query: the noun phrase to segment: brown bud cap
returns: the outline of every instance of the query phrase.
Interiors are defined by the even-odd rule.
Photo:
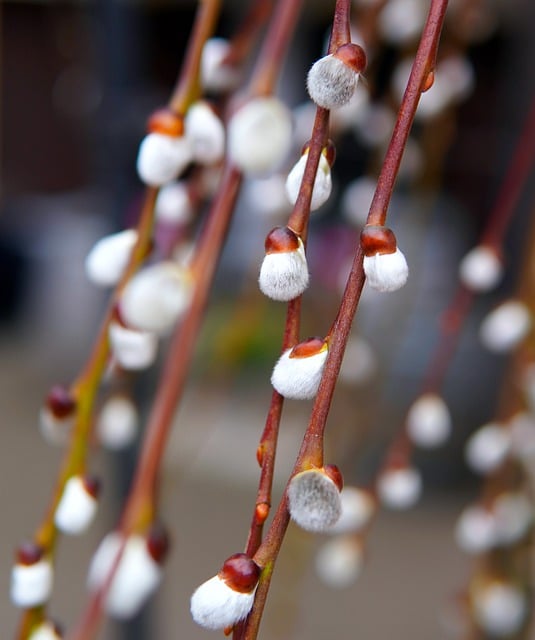
[[[241,593],[250,593],[257,585],[260,574],[260,567],[248,556],[244,553],[238,553],[229,557],[224,563],[218,575],[230,588]]]
[[[256,458],[258,463],[261,468],[263,464],[264,454],[264,447],[261,443],[257,448],[256,454]]]
[[[147,548],[150,555],[158,564],[162,564],[169,550],[170,542],[167,532],[161,524],[153,524],[147,535]]]
[[[259,523],[264,523],[268,517],[270,509],[270,505],[264,502],[256,505],[255,512],[256,518]]]
[[[336,157],[336,148],[333,141],[330,139],[328,139],[327,144],[323,149],[322,152],[329,165],[331,169],[334,164]]]
[[[58,419],[63,419],[72,415],[76,407],[76,400],[69,389],[61,385],[54,385],[47,395],[45,401],[46,406],[53,416]]]
[[[434,70],[430,70],[425,79],[422,87],[422,91],[425,92],[427,91],[433,86],[435,78]]]
[[[287,227],[276,227],[268,233],[265,242],[265,250],[267,254],[276,253],[281,253],[295,251],[299,248],[299,238],[296,233]]]
[[[289,355],[290,358],[301,358],[313,356],[321,352],[327,348],[327,343],[322,337],[310,337],[294,346]]]
[[[323,467],[323,470],[328,477],[332,480],[340,491],[342,491],[344,483],[342,474],[340,470],[336,465],[328,464]]]
[[[16,560],[19,565],[30,566],[36,564],[42,559],[44,552],[41,546],[38,545],[33,542],[25,542],[20,545],[16,551]]]
[[[101,484],[100,479],[95,476],[85,475],[82,480],[84,487],[88,494],[94,498],[94,499],[98,499],[101,491]]]
[[[365,70],[367,63],[366,55],[362,47],[353,43],[346,43],[338,48],[333,55],[349,67],[356,73],[361,73]]]
[[[153,112],[148,119],[147,128],[148,133],[157,133],[175,137],[183,136],[184,128],[183,118],[174,113],[170,108],[162,108]]]
[[[366,225],[361,232],[360,240],[365,256],[369,257],[378,254],[388,254],[395,253],[397,247],[397,243],[395,235],[391,229],[380,225]]]

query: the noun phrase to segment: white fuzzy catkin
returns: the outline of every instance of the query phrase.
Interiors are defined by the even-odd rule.
[[[120,450],[125,448],[132,444],[137,435],[138,429],[138,413],[134,404],[128,397],[121,395],[115,395],[107,399],[101,409],[97,419],[97,431],[100,442],[105,447],[111,450]]]
[[[88,491],[81,476],[73,476],[66,483],[60,500],[56,508],[54,515],[54,521],[57,528],[65,534],[73,535],[77,535],[86,531],[94,520],[98,507],[98,500],[92,495]]]
[[[132,618],[141,608],[160,583],[162,575],[161,567],[151,556],[147,547],[147,541],[144,537],[137,535],[131,535],[126,541],[123,552],[108,590],[105,602],[105,608],[110,615],[122,619]],[[116,533],[111,533],[105,537],[94,555],[90,565],[87,582],[90,590],[98,589],[105,583],[115,563],[122,544],[122,538]]]
[[[289,357],[293,349],[287,349],[280,357],[272,372],[271,383],[275,390],[283,396],[292,399],[311,399],[316,395],[321,379],[328,352],[327,348],[310,356],[298,357]]]
[[[438,395],[434,393],[426,393],[419,397],[410,408],[407,417],[407,431],[410,438],[414,444],[424,448],[434,448],[440,446],[449,438],[451,431],[451,417],[447,406],[443,399]]]
[[[459,265],[459,278],[464,286],[473,291],[481,293],[488,292],[497,286],[503,277],[503,265],[495,251],[488,247],[483,245],[479,245],[470,250],[463,258]]]
[[[159,191],[155,205],[155,217],[158,222],[167,223],[175,225],[186,224],[191,220],[193,213],[193,208],[186,182],[182,181],[173,181],[164,185]]]
[[[154,332],[160,335],[167,333],[189,306],[191,295],[191,280],[188,272],[174,262],[168,261],[152,265],[141,270],[129,281],[122,294],[120,301],[121,314],[127,325],[143,331]]]
[[[341,534],[358,531],[367,525],[375,511],[376,505],[374,500],[369,492],[352,486],[344,486],[340,493],[341,513],[338,521],[327,530],[328,534]]]
[[[299,247],[294,251],[270,253],[266,254],[262,263],[259,276],[259,285],[261,292],[273,300],[287,302],[299,296],[305,291],[309,283],[309,272],[303,243],[299,238]]]
[[[532,326],[532,319],[529,311],[526,305],[519,301],[511,300],[500,305],[485,317],[480,327],[480,339],[485,347],[494,352],[500,353],[510,351],[515,347],[526,337]]]
[[[525,594],[518,588],[512,584],[499,581],[494,581],[477,589],[473,595],[474,616],[477,624],[486,632],[495,637],[508,637],[520,629],[526,618],[528,611],[528,604]]]
[[[530,412],[520,412],[513,417],[509,424],[511,439],[511,451],[517,459],[522,461],[529,467],[531,462],[535,459],[535,418],[532,411]]]
[[[355,92],[359,77],[357,73],[341,60],[330,53],[316,61],[309,70],[307,77],[307,89],[310,97],[315,104],[329,110],[341,107],[349,103]]]
[[[273,172],[286,158],[291,147],[292,139],[292,128],[291,113],[281,101],[274,97],[259,97],[251,100],[241,107],[232,116],[228,124],[228,153],[230,158],[245,174],[254,176]]]
[[[317,468],[298,473],[292,477],[288,487],[288,506],[291,517],[304,530],[312,532],[325,532],[335,524],[341,514],[341,506],[340,491],[333,480],[325,473]]]
[[[391,292],[399,289],[404,286],[408,278],[409,270],[404,254],[398,249],[394,253],[384,254],[378,253],[372,256],[364,256],[363,265],[367,281],[371,287],[381,292]]]
[[[61,640],[62,636],[56,630],[55,625],[49,622],[44,622],[33,630],[28,639],[29,640]]]
[[[47,602],[51,594],[53,585],[53,569],[49,560],[42,559],[35,563],[30,565],[25,565],[17,563],[12,570],[10,592],[11,599],[14,605],[21,608],[29,608],[39,606]]]
[[[71,432],[74,421],[74,416],[68,416],[64,418],[59,418],[53,415],[49,408],[45,406],[41,410],[39,416],[39,429],[45,441],[51,445],[62,446],[66,443]]]
[[[327,201],[330,195],[332,189],[331,170],[328,162],[323,154],[321,154],[315,180],[311,199],[310,210],[315,211]],[[300,158],[288,174],[285,185],[287,197],[292,205],[296,203],[303,178],[306,164],[308,159],[308,150]]]
[[[415,505],[421,496],[422,488],[422,482],[420,474],[416,469],[407,467],[408,468],[393,469],[382,472],[378,479],[377,484],[378,495],[381,502],[386,506],[393,509],[400,510],[407,509]]]
[[[151,332],[134,330],[123,326],[113,321],[109,326],[109,335],[110,345],[114,358],[121,367],[126,370],[142,370],[151,366],[156,359],[158,346],[158,336]]]
[[[172,136],[160,133],[149,133],[142,141],[139,148],[137,160],[137,172],[142,182],[149,186],[158,187],[178,177],[192,160],[192,150],[190,141],[183,136]]]
[[[221,578],[217,574],[199,586],[191,597],[190,606],[191,615],[196,623],[206,628],[214,630],[223,629],[230,627],[247,617],[253,605],[256,588],[248,593],[239,592],[233,589]]]
[[[192,149],[193,160],[198,163],[204,165],[212,165],[221,161],[223,157],[225,149],[225,132],[223,124],[220,119],[214,112],[212,108],[204,101],[198,101],[191,106],[188,110],[185,119],[185,136],[190,141]]]
[[[352,585],[358,578],[362,570],[363,558],[362,548],[353,536],[341,536],[329,540],[321,546],[316,556],[315,563],[316,572],[320,579],[330,588],[346,588]]]
[[[359,227],[366,225],[367,217],[377,184],[376,180],[367,176],[361,176],[348,184],[345,189],[342,196],[341,206],[342,214],[349,223]]]
[[[498,542],[502,545],[511,545],[516,543],[523,539],[528,533],[533,523],[534,515],[534,509],[532,501],[525,494],[518,492],[504,492],[495,499],[493,506],[496,522],[496,530]]]
[[[495,546],[497,542],[497,530],[496,520],[494,512],[478,505],[472,505],[464,509],[458,518],[455,529],[455,540],[460,549],[470,554],[477,554],[486,552]]]
[[[409,43],[416,39],[420,34],[424,24],[426,15],[425,4],[420,0],[389,0],[381,10],[378,19],[378,27],[381,35],[384,40],[389,43],[398,46]]]
[[[363,337],[354,335],[349,338],[345,351],[344,357],[340,371],[340,380],[347,384],[363,384],[369,381],[377,370],[377,359],[375,353],[369,343]]]
[[[101,238],[92,248],[86,258],[85,263],[85,269],[88,279],[97,286],[108,287],[114,286],[119,281],[125,270],[138,236],[137,230],[132,229],[128,229]]]
[[[225,63],[224,60],[231,48],[229,41],[223,38],[215,37],[207,40],[204,45],[201,58],[200,72],[202,87],[209,92],[219,93],[229,91],[236,87],[239,81],[240,75],[238,70],[234,67]]]
[[[495,423],[490,423],[481,427],[470,436],[466,443],[464,452],[467,463],[472,470],[483,475],[493,472],[503,463],[509,453],[511,445],[511,440],[510,433],[507,428]]]

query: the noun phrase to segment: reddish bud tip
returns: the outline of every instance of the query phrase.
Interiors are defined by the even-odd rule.
[[[148,133],[157,133],[176,137],[183,136],[184,128],[183,118],[174,113],[170,108],[163,108],[154,111],[148,119],[147,128]]]
[[[42,559],[44,553],[42,547],[32,542],[25,542],[20,545],[16,551],[16,559],[17,563],[26,566],[34,565]]]
[[[101,491],[101,484],[100,479],[95,476],[84,476],[83,480],[83,484],[85,489],[89,495],[93,497],[94,499],[98,499]]]
[[[369,257],[378,254],[386,254],[395,253],[397,247],[397,243],[395,235],[391,229],[380,225],[366,225],[361,232],[360,240],[365,256]]]
[[[72,414],[76,407],[76,401],[70,390],[68,388],[61,385],[54,385],[46,397],[45,402],[46,406],[55,418],[60,419],[66,418]]]
[[[238,553],[229,557],[224,563],[218,575],[230,588],[241,593],[250,593],[257,585],[260,573],[260,567],[249,557],[244,553]]]
[[[265,242],[265,249],[267,254],[274,253],[279,253],[295,251],[299,248],[299,239],[296,233],[287,227],[276,227],[268,233]]]
[[[289,355],[290,358],[296,358],[309,357],[318,354],[327,348],[327,343],[322,337],[311,337],[294,346]]]
[[[161,524],[154,524],[151,528],[147,536],[147,548],[151,556],[158,564],[162,564],[169,550],[170,542],[167,532]]]
[[[256,506],[255,512],[256,514],[256,518],[259,523],[264,523],[269,515],[270,508],[269,504],[265,503],[261,503]]]
[[[353,43],[346,43],[338,48],[333,55],[349,67],[356,73],[361,73],[365,70],[367,63],[366,55],[362,47]]]
[[[322,152],[329,165],[331,169],[334,164],[336,157],[336,148],[333,141],[330,139],[328,139],[327,144],[323,149]]]
[[[256,457],[258,463],[261,468],[263,464],[264,454],[264,447],[261,445],[257,446]]]
[[[340,492],[342,491],[344,483],[342,474],[339,468],[335,465],[328,464],[323,467],[323,470],[328,477],[335,483]]]
[[[425,79],[422,87],[422,91],[425,92],[427,91],[433,86],[435,78],[434,70],[430,70]]]

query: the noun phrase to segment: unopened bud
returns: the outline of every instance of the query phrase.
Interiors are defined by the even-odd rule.
[[[313,211],[322,206],[328,199],[331,193],[332,185],[330,165],[323,154],[320,157],[311,198],[310,210]],[[293,167],[287,177],[286,184],[286,193],[291,204],[295,205],[301,186],[308,157],[308,152],[306,152]]]
[[[461,261],[459,267],[459,276],[462,283],[468,288],[476,292],[486,292],[491,290],[498,285],[503,276],[503,265],[495,250],[489,247],[483,245],[479,245],[470,250]]]
[[[29,636],[28,640],[60,640],[64,637],[61,629],[56,623],[49,621],[45,621],[40,624],[34,628]]]
[[[78,476],[73,476],[66,483],[60,500],[54,514],[54,521],[57,528],[64,533],[71,535],[77,535],[86,531],[91,524],[96,514],[98,506],[98,497],[100,489],[100,484],[96,479],[88,477]]]
[[[85,269],[87,277],[93,284],[104,287],[111,287],[118,283],[124,272],[127,266],[134,247],[137,241],[138,235],[137,231],[133,229],[128,229],[117,233],[112,234],[100,239],[93,247],[86,258],[85,265]]]
[[[339,536],[328,541],[322,545],[317,554],[315,562],[316,571],[321,580],[329,587],[334,588],[346,588],[352,585],[358,578],[362,570],[363,558],[362,546],[356,538],[352,536]]]
[[[399,289],[406,283],[408,276],[408,268],[406,260],[402,252],[398,249],[394,233],[389,229],[382,226],[366,225],[361,233],[361,245],[364,252],[364,258],[363,265],[367,280],[371,287],[382,292],[390,292]]]
[[[49,600],[53,584],[53,569],[50,560],[43,555],[43,551],[39,546],[31,543],[20,546],[17,552],[17,561],[12,570],[10,592],[12,601],[15,606],[23,608],[30,608],[42,605]]]
[[[125,448],[132,444],[137,435],[138,429],[138,413],[134,404],[130,398],[122,395],[113,395],[104,404],[101,409],[97,419],[97,431],[100,442],[105,447],[112,450],[120,450]]]
[[[527,335],[531,329],[532,325],[532,320],[531,315],[526,305],[520,301],[510,300],[500,305],[485,317],[480,327],[480,338],[484,346],[494,352],[500,353],[510,351],[520,343]]]
[[[511,439],[509,430],[500,424],[494,423],[490,423],[481,427],[470,436],[465,445],[465,457],[468,464],[473,471],[483,475],[491,473],[502,465],[509,453],[511,445]]]
[[[159,191],[155,205],[155,214],[157,221],[176,225],[185,224],[190,221],[193,214],[193,208],[187,185],[184,181],[173,181],[164,185]]]
[[[282,301],[289,301],[301,295],[307,288],[309,281],[309,275],[304,246],[300,237],[287,227],[277,227],[268,234],[265,245],[266,254],[261,266],[259,277],[259,285],[262,292],[273,300]]]
[[[229,91],[235,88],[239,82],[240,76],[239,70],[235,67],[226,63],[225,59],[230,52],[231,46],[228,40],[221,38],[211,38],[206,41],[203,48],[201,59],[201,83],[204,89],[209,92],[220,93]]]
[[[502,638],[509,637],[519,631],[527,617],[529,608],[525,593],[513,584],[496,580],[483,584],[477,585],[472,594],[472,599],[475,621],[482,630],[494,637]]]
[[[158,336],[152,332],[142,331],[127,328],[116,322],[111,322],[109,326],[109,336],[111,349],[114,357],[120,367],[126,370],[141,370],[150,367],[156,359],[158,346]]]
[[[39,421],[39,427],[42,434],[46,441],[52,444],[59,445],[64,445],[71,430],[76,411],[76,400],[69,389],[60,385],[56,385],[50,391],[45,399],[44,405],[40,412]]]
[[[471,554],[477,554],[486,552],[495,546],[497,542],[496,527],[496,520],[493,511],[479,505],[474,505],[465,508],[459,517],[455,529],[455,539],[459,547],[464,551]]]
[[[340,493],[341,509],[340,517],[334,525],[327,530],[328,534],[341,534],[358,531],[368,524],[376,509],[376,504],[371,494],[367,491],[351,486],[344,486]]]
[[[381,473],[378,479],[377,484],[378,495],[382,503],[387,507],[398,510],[403,510],[414,506],[419,499],[422,491],[422,482],[420,474],[416,469],[408,467],[403,468],[389,469]]]
[[[340,496],[341,486],[336,476],[333,480],[332,474],[328,474],[326,469],[309,469],[293,476],[288,487],[288,506],[291,517],[301,528],[311,532],[325,532],[335,524],[340,517],[342,508]]]
[[[225,149],[225,132],[223,124],[208,103],[204,101],[200,101],[193,104],[188,110],[185,120],[185,135],[190,142],[192,148],[193,160],[198,163],[204,165],[211,165],[217,163],[222,160]]]
[[[183,136],[173,136],[161,133],[149,133],[142,141],[138,152],[137,163],[137,171],[141,181],[150,186],[158,187],[178,177],[192,160],[191,142]]]
[[[448,438],[451,432],[451,417],[447,405],[441,397],[433,393],[426,393],[418,398],[410,408],[407,417],[407,432],[412,441],[417,445],[426,448],[434,448],[443,444]]]
[[[287,398],[298,399],[311,399],[316,395],[321,379],[328,352],[327,342],[323,338],[313,337],[287,350],[282,354],[274,368],[271,378],[271,382],[276,391]]]

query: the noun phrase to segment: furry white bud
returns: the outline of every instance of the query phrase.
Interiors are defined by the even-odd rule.
[[[358,227],[366,225],[367,217],[376,188],[377,183],[373,178],[366,176],[362,176],[349,183],[344,191],[341,204],[343,216],[348,222]]]
[[[490,423],[481,427],[470,436],[466,443],[464,452],[467,463],[472,470],[483,475],[491,473],[497,469],[504,461],[508,455],[510,450],[511,444],[510,432],[504,426],[494,423]]]
[[[529,531],[533,522],[534,516],[533,504],[526,495],[522,493],[504,492],[496,498],[493,505],[493,509],[496,520],[496,529],[498,541],[502,545],[509,545],[517,543],[525,537]]]
[[[127,229],[100,239],[92,248],[86,258],[85,263],[85,269],[87,277],[93,284],[104,287],[114,286],[119,281],[125,270],[138,236],[137,231],[133,229]]]
[[[456,542],[461,549],[467,553],[472,554],[476,554],[483,553],[494,547],[497,541],[496,528],[496,520],[493,512],[478,505],[473,505],[464,509],[458,519],[455,529],[455,538]]]
[[[122,619],[128,619],[135,615],[158,586],[161,580],[162,572],[160,565],[151,555],[148,548],[146,538],[138,535],[130,535],[125,542],[123,551],[110,584],[105,601],[105,608],[110,615]],[[115,565],[117,557],[123,544],[121,536],[112,532],[105,537],[94,555],[90,565],[88,576],[88,586],[91,591],[102,587],[106,582],[110,572]]]
[[[500,305],[485,317],[480,327],[480,338],[484,346],[494,352],[506,352],[517,346],[528,334],[532,326],[532,319],[529,311],[525,304],[519,301],[511,300]]]
[[[418,398],[410,408],[407,417],[407,432],[412,441],[417,445],[426,448],[434,448],[443,444],[449,438],[451,431],[451,417],[447,405],[441,397],[433,393],[426,393]]]
[[[193,160],[202,165],[211,165],[217,163],[222,160],[225,149],[225,132],[223,124],[210,106],[205,101],[200,101],[195,103],[189,108],[185,118],[185,136],[190,141],[192,149]]]
[[[511,446],[511,451],[519,460],[523,461],[529,465],[530,461],[535,460],[535,419],[531,413],[525,412],[520,412],[514,416],[510,422]]]
[[[113,395],[104,404],[101,409],[97,419],[97,431],[100,442],[107,448],[113,450],[120,450],[130,445],[135,440],[138,430],[138,414],[136,408],[133,403],[128,397],[120,395]]]
[[[42,623],[32,631],[28,639],[29,640],[61,640],[63,637],[56,625],[47,621]]]
[[[281,101],[273,97],[259,97],[251,100],[236,111],[232,116],[228,124],[228,153],[231,160],[245,173],[249,175],[257,175],[272,172],[284,161],[290,149],[292,140],[292,128],[291,113]]]
[[[332,190],[331,170],[328,162],[324,155],[321,154],[314,184],[311,200],[310,210],[313,211],[322,206],[328,199]],[[291,170],[287,177],[286,184],[286,193],[291,204],[295,206],[303,178],[308,155],[308,151],[301,156],[301,157]]]
[[[202,87],[207,91],[216,93],[229,91],[236,87],[239,81],[240,75],[238,69],[224,62],[226,57],[230,51],[230,44],[228,40],[221,38],[210,38],[205,42],[202,53],[200,74]]]
[[[183,136],[174,136],[156,132],[147,134],[142,141],[138,152],[137,163],[137,171],[141,181],[150,186],[158,187],[178,177],[192,160],[192,150],[190,141]]]
[[[378,495],[381,502],[386,506],[393,509],[400,510],[407,509],[415,505],[421,496],[422,488],[422,481],[419,472],[413,468],[405,467],[407,468],[391,469],[387,470],[381,473],[378,479],[377,484]]]
[[[97,511],[98,505],[98,501],[96,491],[92,491],[93,487],[98,488],[98,485],[88,485],[85,478],[81,476],[73,476],[66,483],[60,500],[54,514],[54,521],[57,528],[65,534],[76,535],[80,534],[86,531],[93,521]]]
[[[274,174],[266,178],[262,178],[250,179],[245,186],[245,192],[248,206],[253,214],[267,218],[275,218],[279,219],[282,215],[287,215],[291,208],[286,194],[285,179],[281,174]]]
[[[339,108],[349,103],[355,92],[359,78],[359,74],[343,60],[333,54],[329,54],[316,61],[309,70],[307,77],[307,89],[310,97],[315,104],[328,110]]]
[[[370,493],[356,487],[348,486],[344,486],[340,493],[341,509],[341,513],[339,518],[335,524],[328,529],[328,534],[341,534],[358,531],[368,524],[376,509],[376,504]]]
[[[288,506],[291,517],[304,530],[312,532],[325,532],[335,524],[341,514],[341,508],[340,490],[336,483],[321,469],[311,469],[299,473],[293,476],[288,487]]]
[[[476,589],[473,595],[473,603],[475,620],[479,627],[494,637],[508,637],[518,631],[524,622],[528,613],[528,604],[525,594],[518,588],[512,584],[501,581],[493,581]]]
[[[367,281],[372,288],[382,292],[391,292],[399,289],[404,286],[408,278],[409,270],[404,254],[397,247],[394,253],[377,253],[372,256],[365,256],[363,263]]]
[[[23,608],[30,608],[42,605],[49,600],[52,591],[53,583],[53,569],[51,563],[48,559],[43,558],[31,564],[23,564],[19,562],[12,568],[10,593],[13,604],[18,607]]]
[[[74,421],[74,416],[60,417],[56,417],[47,407],[43,407],[40,412],[39,417],[39,429],[46,442],[52,445],[59,446],[65,445],[71,432]]]
[[[127,283],[120,300],[120,306],[121,314],[126,324],[136,329],[161,334],[167,333],[189,306],[192,290],[192,284],[190,274],[174,262],[168,261],[155,264],[141,270]]]
[[[218,574],[199,586],[191,597],[190,608],[192,616],[195,622],[203,627],[215,630],[231,627],[247,617],[252,607],[256,588],[249,592],[241,592],[234,589],[223,579]]]
[[[157,356],[158,338],[154,333],[143,331],[139,331],[125,327],[116,322],[112,322],[109,326],[109,339],[113,355],[120,367],[126,370],[141,370],[150,367],[154,362]]]
[[[276,301],[289,301],[301,295],[308,288],[309,278],[308,266],[303,241],[293,233],[293,244],[278,250],[268,248],[262,263],[259,276],[259,287],[263,294]],[[271,232],[268,237],[272,236],[274,232]]]
[[[190,221],[193,214],[192,202],[185,182],[181,181],[173,181],[163,186],[159,191],[155,205],[155,214],[157,221],[172,224],[185,224]]]
[[[421,33],[425,20],[425,5],[419,0],[389,0],[382,9],[379,15],[378,22],[378,26],[380,33],[386,42],[399,46],[412,42]]]
[[[476,292],[488,292],[497,286],[503,277],[503,264],[494,250],[489,247],[483,245],[479,245],[470,250],[462,259],[459,266],[459,276],[461,281],[464,286]]]
[[[328,352],[327,343],[321,339],[312,339],[287,350],[281,355],[272,373],[271,382],[276,391],[286,398],[297,399],[311,399],[316,395],[321,379]],[[312,345],[312,349],[306,349],[307,345]]]
[[[328,587],[335,588],[346,588],[352,585],[358,578],[362,570],[363,558],[362,548],[358,541],[352,536],[335,537],[327,542],[318,550],[315,563],[316,572],[320,578]]]

